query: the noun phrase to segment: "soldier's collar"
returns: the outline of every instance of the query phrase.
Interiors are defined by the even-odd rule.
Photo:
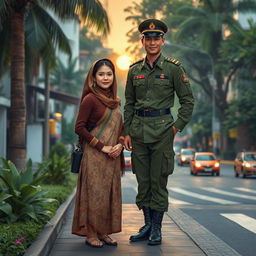
[[[160,55],[156,60],[155,66],[157,66],[161,69],[163,69],[163,63],[165,58],[161,53]],[[143,67],[145,67],[146,64],[147,66],[147,59],[145,55],[145,58],[144,58],[140,68],[141,71]]]

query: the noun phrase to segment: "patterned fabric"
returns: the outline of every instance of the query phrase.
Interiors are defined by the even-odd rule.
[[[98,151],[86,143],[84,146],[84,152],[79,175],[77,187],[75,208],[73,220],[72,233],[78,235],[83,236],[87,236],[88,225],[90,225],[96,232],[110,234],[120,232],[121,230],[121,173],[121,159],[120,155],[117,159],[110,159],[107,154]],[[113,111],[110,119],[106,125],[99,139],[106,145],[116,145],[122,129],[122,120],[120,108],[119,107],[112,110]],[[102,121],[91,133],[95,136],[103,123],[103,119]],[[106,111],[111,111],[107,107]],[[108,116],[106,113],[105,118]]]

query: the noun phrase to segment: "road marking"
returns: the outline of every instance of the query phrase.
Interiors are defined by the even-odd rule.
[[[226,214],[222,213],[219,215],[221,215],[245,228],[246,229],[254,233],[256,233],[256,219],[255,219],[243,214]]]
[[[246,188],[240,187],[236,187],[233,189],[237,190],[250,193],[255,193],[256,195],[256,190]]]
[[[214,197],[212,197],[196,193],[185,190],[181,188],[171,188],[169,189],[177,193],[183,194],[188,196],[197,198],[202,200],[211,201],[217,203],[226,205],[227,204],[238,204],[238,202],[231,201],[218,198]]]
[[[254,196],[246,195],[242,195],[237,193],[231,192],[226,191],[215,188],[211,188],[205,187],[203,188],[201,189],[203,189],[207,191],[208,191],[220,194],[225,195],[241,198],[253,200],[256,200],[256,197]]]
[[[181,205],[191,205],[193,204],[185,201],[174,199],[170,197],[169,198],[169,203],[173,204],[176,205],[174,204]]]

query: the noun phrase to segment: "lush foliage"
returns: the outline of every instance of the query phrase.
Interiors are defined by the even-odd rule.
[[[50,217],[51,212],[45,209],[45,205],[55,202],[56,200],[46,197],[47,191],[43,191],[39,183],[46,178],[46,174],[42,171],[33,173],[32,166],[32,160],[28,161],[26,169],[22,172],[17,170],[13,163],[2,158],[3,165],[0,169],[0,177],[2,181],[1,187],[0,202],[0,222],[4,223],[9,222],[13,222],[33,219],[34,221],[38,221],[43,220]]]
[[[44,179],[44,183],[49,184],[57,184],[68,185],[70,178],[71,173],[70,172],[70,156],[64,144],[60,143],[56,143],[51,149],[49,156],[39,165],[41,170],[47,170],[47,176],[45,180]]]
[[[0,224],[0,230],[1,228],[0,237],[0,255],[17,256],[23,255],[26,250],[36,238],[43,227],[47,220],[43,222],[36,222],[32,221],[11,223],[7,225],[8,224]],[[73,190],[76,182],[76,176],[73,175],[71,178],[70,184],[69,186],[57,185],[42,185],[43,190],[48,191],[47,196],[56,199],[57,203],[51,204],[46,205],[47,210],[52,211],[51,217],[53,217],[55,212],[60,204],[64,202]]]
[[[66,64],[62,63],[60,59],[57,59],[57,63],[56,67],[51,73],[51,84],[54,88],[56,91],[60,91],[73,95],[79,95],[82,89],[84,77],[84,72],[80,70],[78,70],[77,63],[77,58],[73,59],[72,59]]]
[[[10,224],[4,224],[0,225],[1,232],[0,233],[0,255],[17,256],[23,255],[28,247],[30,246],[31,242],[35,239],[42,228],[44,223],[40,223],[32,221],[28,221],[26,222],[18,222]]]

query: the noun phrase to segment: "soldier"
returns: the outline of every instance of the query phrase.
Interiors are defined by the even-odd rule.
[[[161,244],[162,239],[161,234],[161,225],[164,212],[168,210],[168,193],[167,186],[168,176],[173,173],[174,163],[173,138],[178,131],[182,131],[185,126],[191,117],[194,103],[194,100],[187,76],[179,61],[173,58],[165,57],[161,54],[161,49],[165,41],[163,37],[169,28],[161,21],[154,19],[149,19],[142,22],[139,26],[139,31],[142,35],[141,41],[146,51],[146,57],[131,65],[128,74],[126,88],[125,92],[126,102],[124,109],[125,133],[125,146],[127,150],[132,151],[132,168],[138,183],[138,193],[136,199],[136,203],[139,209],[143,210],[145,225],[140,229],[138,233],[130,237],[131,242],[147,240],[149,245],[156,245]],[[178,111],[178,118],[174,122],[170,109],[173,108],[175,91],[177,95],[181,106]]]

